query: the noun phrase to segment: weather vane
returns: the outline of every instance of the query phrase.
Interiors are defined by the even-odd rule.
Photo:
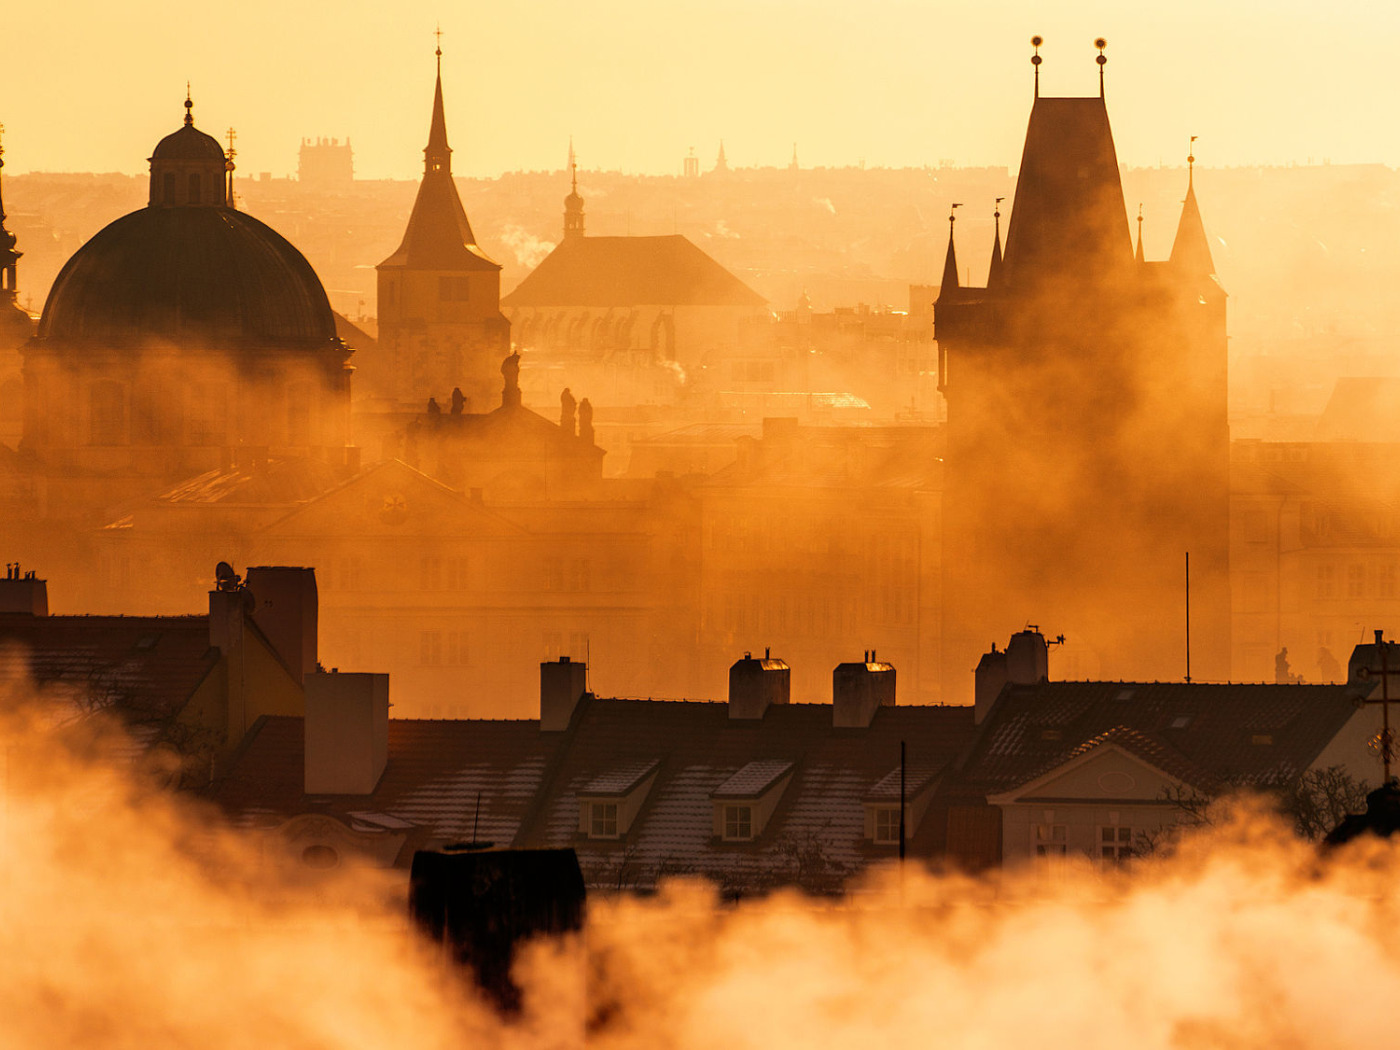
[[[949,219],[951,227],[955,220],[955,208],[962,206],[962,202],[957,203],[952,203],[950,209],[950,215]]]

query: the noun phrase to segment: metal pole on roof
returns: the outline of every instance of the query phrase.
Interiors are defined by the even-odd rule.
[[[1185,554],[1185,618],[1186,670],[1185,681],[1188,685],[1191,681],[1190,666],[1190,581],[1189,550]]]
[[[905,795],[906,745],[905,741],[901,740],[900,747],[900,782],[899,813],[899,831],[898,854],[901,865],[905,859],[906,848],[905,841],[906,828],[905,821],[905,813],[906,799]]]

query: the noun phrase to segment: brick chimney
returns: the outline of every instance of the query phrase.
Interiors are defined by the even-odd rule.
[[[771,704],[788,704],[790,696],[790,669],[785,661],[773,658],[767,648],[762,659],[755,658],[748,652],[731,666],[729,674],[728,712],[730,720],[761,720]]]
[[[304,766],[304,789],[307,795],[328,794],[368,795],[374,791],[387,765],[388,741],[389,678],[388,674],[320,672],[305,675]]]
[[[23,573],[18,562],[8,565],[5,577],[0,580],[0,613],[21,613],[45,618],[48,614],[47,580],[37,578],[34,571]]]
[[[540,728],[542,732],[558,732],[566,730],[569,726],[578,703],[587,690],[587,663],[574,661],[568,656],[561,656],[557,661],[541,662],[540,667]]]
[[[255,566],[247,569],[246,586],[253,596],[252,619],[298,680],[316,671],[318,664],[318,593],[313,567]]]
[[[833,726],[839,728],[868,728],[878,708],[896,706],[896,670],[891,664],[878,662],[874,649],[864,654],[862,662],[849,662],[838,665],[833,672]]]
[[[1005,651],[998,651],[994,642],[990,651],[982,655],[975,673],[975,722],[979,724],[984,720],[1006,685],[1034,685],[1048,680],[1048,646],[1043,634],[1033,627],[1012,635]]]

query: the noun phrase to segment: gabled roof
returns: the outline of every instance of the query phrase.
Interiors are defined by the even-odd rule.
[[[638,237],[578,237],[566,239],[529,274],[514,291],[501,299],[501,307],[617,307],[646,306],[741,306],[762,308],[766,301],[683,235]]]
[[[185,480],[155,498],[159,502],[175,504],[203,504],[258,505],[298,503],[313,499],[334,488],[343,481],[341,473],[325,462],[308,457],[269,460],[259,467],[234,467],[209,471]]]
[[[303,719],[270,715],[255,725],[226,775],[211,788],[212,798],[240,825],[274,826],[306,811],[334,816],[354,828],[406,832],[409,838],[398,863],[406,864],[414,849],[473,839],[507,847],[515,841],[523,819],[533,805],[560,740],[560,734],[540,734],[538,721],[450,720],[446,721],[390,719],[388,730],[389,763],[372,795],[306,796],[304,792],[304,738]]]
[[[577,711],[548,794],[518,845],[575,848],[590,881],[648,888],[662,875],[688,873],[706,876],[725,886],[751,888],[774,882],[797,881],[813,889],[827,889],[889,851],[864,838],[865,801],[898,763],[900,740],[906,741],[910,768],[941,769],[949,765],[973,737],[972,709],[956,707],[881,707],[867,730],[833,729],[831,705],[807,704],[772,705],[761,719],[732,721],[726,704],[585,698]],[[598,778],[632,763],[659,761],[656,778],[627,834],[619,841],[591,840],[578,833],[578,800]],[[753,797],[786,776],[790,779],[762,836],[740,848],[714,838],[714,801],[724,797]],[[926,820],[910,845],[911,854],[931,854],[941,843],[942,827],[938,820]],[[794,857],[805,850],[820,857],[819,872],[796,870]]]
[[[175,717],[219,660],[219,651],[211,648],[207,616],[40,616],[0,613],[0,647],[16,645],[16,662],[0,665],[0,677],[26,676],[42,688],[57,688],[73,699],[75,715],[102,710],[110,711],[135,731],[158,727]]]
[[[993,795],[1019,787],[1097,747],[1113,743],[1176,778],[1196,786],[1266,784],[1286,781],[1304,772],[1356,711],[1356,689],[1343,685],[1206,684],[1095,682],[1048,682],[1033,686],[1007,686],[994,704],[960,773],[960,789],[972,794]]]
[[[1006,285],[1015,290],[1054,276],[1091,277],[1131,263],[1133,255],[1118,164],[1105,104],[1101,97],[1071,98],[1036,98],[1030,117],[1004,252],[1002,271]]]
[[[331,529],[352,530],[363,538],[386,536],[442,535],[445,526],[474,529],[477,535],[514,535],[525,530],[494,511],[471,500],[468,495],[447,486],[399,460],[388,460],[365,470],[314,499],[305,502],[264,528],[274,534],[322,537]]]

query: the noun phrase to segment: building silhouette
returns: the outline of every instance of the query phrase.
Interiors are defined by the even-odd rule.
[[[342,142],[335,138],[319,137],[315,139],[304,138],[301,143],[298,158],[298,182],[308,188],[324,192],[345,192],[353,187],[353,154],[349,138]]]
[[[488,404],[497,386],[499,362],[510,353],[510,326],[500,309],[500,267],[479,247],[454,182],[445,121],[441,72],[441,49],[437,51],[438,67],[428,143],[424,150],[424,172],[404,236],[397,250],[378,265],[378,352],[363,366],[358,395],[422,404],[429,397],[458,386],[474,405]]]
[[[25,416],[20,451],[45,488],[41,516],[84,516],[127,499],[157,492],[167,483],[218,467],[235,449],[255,458],[296,455],[353,466],[349,442],[350,348],[341,340],[322,284],[301,252],[267,225],[230,206],[232,162],[216,140],[195,127],[188,97],[182,126],[157,144],[150,159],[149,204],[104,227],[70,258],[52,285],[36,335],[24,348]]]
[[[1103,677],[1178,678],[1187,673],[1185,553],[1190,552],[1190,673],[1201,679],[1226,679],[1230,667],[1229,488],[1225,311],[1190,176],[1171,258],[1163,263],[1135,259],[1105,99],[1040,97],[1038,81],[1003,255],[999,224],[986,286],[966,288],[960,280],[951,218],[944,276],[935,311],[940,386],[948,403],[948,467],[945,492],[946,566],[943,666],[953,685],[972,667],[989,638],[1005,636],[1034,618],[1095,651]]]
[[[18,438],[22,419],[23,389],[19,348],[34,334],[34,319],[18,304],[17,264],[23,253],[17,247],[17,236],[7,229],[3,197],[3,173],[0,169],[0,441],[9,443]],[[3,146],[0,146],[0,168],[3,169]]]

